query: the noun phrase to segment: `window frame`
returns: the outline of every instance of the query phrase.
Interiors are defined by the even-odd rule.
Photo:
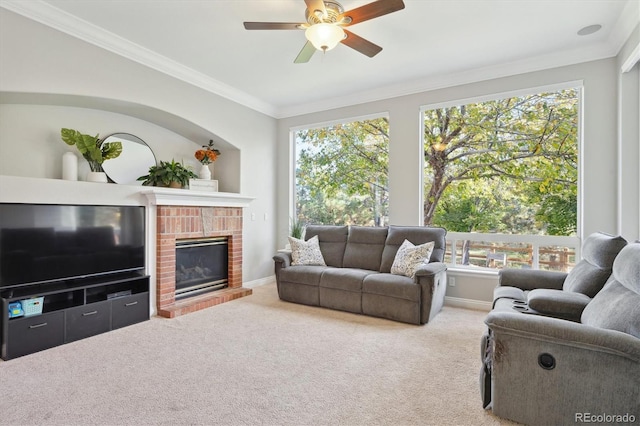
[[[289,183],[290,181],[288,203],[289,203],[288,210],[290,218],[296,217],[297,190],[296,181],[297,155],[296,133],[301,130],[318,129],[338,124],[352,123],[358,121],[363,121],[381,118],[386,118],[389,122],[389,134],[391,134],[391,123],[389,111],[383,111],[381,112],[373,113],[319,122],[291,127],[289,129]],[[392,142],[389,138],[389,144]]]
[[[448,245],[467,239],[477,241],[490,241],[514,243],[529,243],[533,245],[534,257],[532,269],[539,269],[539,247],[544,246],[562,245],[573,248],[576,254],[576,259],[580,258],[580,251],[583,232],[583,210],[584,177],[583,173],[584,155],[584,143],[583,138],[584,130],[584,84],[582,80],[564,82],[478,96],[422,105],[420,109],[420,147],[423,152],[425,141],[425,112],[430,110],[490,101],[568,89],[576,89],[578,96],[578,117],[577,140],[578,156],[577,213],[576,236],[561,236],[518,234],[447,232],[446,240]],[[452,256],[454,262],[448,265],[452,270],[481,272],[485,273],[498,272],[495,268],[461,265],[455,262],[456,256]],[[419,195],[420,199],[420,206],[424,206],[425,195],[424,190],[424,175],[425,159],[422,155],[420,173],[421,190]],[[424,224],[424,208],[419,212],[420,224]],[[456,249],[455,244],[452,249]]]

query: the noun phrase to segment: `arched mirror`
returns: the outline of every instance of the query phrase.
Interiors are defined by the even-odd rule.
[[[141,139],[131,134],[125,133],[114,133],[104,138],[102,143],[120,141],[122,144],[122,152],[117,158],[106,160],[103,164],[103,168],[109,179],[118,184],[140,185],[142,183],[137,181],[138,177],[148,174],[149,168],[156,165],[156,159],[154,154],[150,147]]]

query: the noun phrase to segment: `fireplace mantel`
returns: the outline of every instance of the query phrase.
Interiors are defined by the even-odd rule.
[[[151,205],[188,206],[213,207],[247,207],[255,198],[234,193],[197,191],[180,189],[164,188],[152,188],[154,189],[144,190],[141,193],[146,196]]]

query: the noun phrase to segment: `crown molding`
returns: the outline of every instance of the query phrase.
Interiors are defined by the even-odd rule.
[[[27,1],[13,0],[2,0],[0,6],[11,11],[138,63],[277,119],[285,118],[381,100],[449,87],[494,79],[612,57],[618,53],[639,22],[640,10],[640,2],[629,0],[623,10],[606,41],[597,45],[570,51],[558,52],[529,59],[443,75],[429,76],[416,80],[380,87],[373,91],[369,90],[314,102],[282,107],[276,107],[237,89],[114,34],[40,0]]]
[[[612,49],[609,43],[604,42],[597,45],[571,51],[563,51],[514,62],[495,65],[454,73],[429,76],[416,80],[376,88],[376,90],[353,93],[343,96],[319,101],[281,108],[276,118],[286,118],[360,104],[379,101],[402,96],[414,95],[425,92],[500,78],[566,66],[613,57],[617,52]]]
[[[640,24],[640,2],[636,0],[628,0],[612,29],[608,41],[611,47],[617,54],[629,38],[634,29]]]
[[[271,105],[246,93],[152,51],[104,29],[79,18],[40,0],[29,1],[11,0],[4,0],[0,3],[1,7],[67,34],[160,72],[257,111],[273,117],[276,113],[276,109]]]

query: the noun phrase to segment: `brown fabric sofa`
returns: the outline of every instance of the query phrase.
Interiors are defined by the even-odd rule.
[[[442,228],[407,226],[374,227],[314,225],[306,227],[305,240],[318,236],[320,247],[326,266],[310,265],[291,266],[291,253],[279,253],[274,256],[277,286],[280,299],[291,302],[323,307],[384,318],[414,324],[425,324],[437,314],[443,306],[446,287],[446,266],[443,262],[445,249],[446,230]],[[434,241],[434,247],[428,263],[421,265],[417,270],[414,278],[390,273],[397,251],[405,239],[416,245]]]

